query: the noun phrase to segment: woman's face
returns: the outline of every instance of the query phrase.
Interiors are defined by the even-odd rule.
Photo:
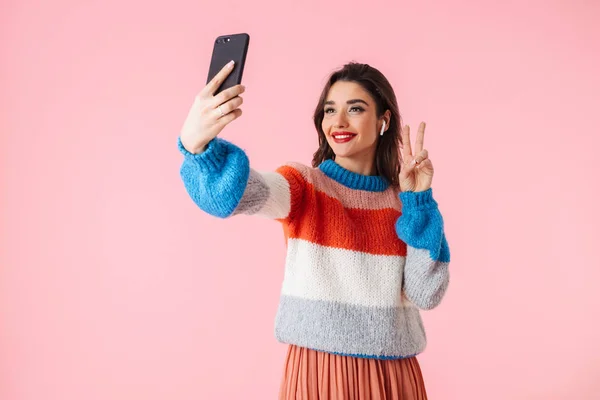
[[[382,120],[378,121],[376,113],[376,104],[370,94],[360,85],[354,82],[338,81],[331,86],[324,107],[324,117],[322,123],[322,128],[328,142],[336,156],[336,160],[340,158],[355,158],[374,159],[378,135],[382,125]]]

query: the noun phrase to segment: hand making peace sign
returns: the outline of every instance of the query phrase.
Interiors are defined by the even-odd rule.
[[[418,131],[415,146],[414,156],[411,148],[410,133],[410,128],[407,124],[402,130],[402,139],[403,143],[402,154],[402,162],[401,171],[399,177],[400,188],[402,192],[410,191],[419,192],[428,190],[431,186],[434,171],[432,163],[428,156],[427,150],[423,149],[425,128],[426,126],[425,122],[421,122]]]

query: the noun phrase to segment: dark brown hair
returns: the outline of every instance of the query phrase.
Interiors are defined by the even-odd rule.
[[[383,136],[378,136],[375,160],[376,173],[385,178],[393,187],[399,187],[400,160],[399,143],[401,143],[401,136],[400,132],[402,123],[395,94],[389,82],[379,70],[366,64],[351,62],[331,74],[323,90],[313,116],[314,123],[318,133],[319,147],[313,157],[312,166],[316,167],[326,160],[335,159],[335,155],[327,140],[322,128],[322,123],[324,116],[324,107],[330,88],[338,81],[354,82],[361,85],[371,96],[375,102],[377,118],[381,118],[387,109],[391,114],[389,125]]]

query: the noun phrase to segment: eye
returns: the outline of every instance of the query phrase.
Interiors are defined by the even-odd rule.
[[[334,110],[333,108],[326,108],[324,111],[325,114],[327,114],[331,111],[335,111]]]
[[[355,110],[357,110],[357,112],[361,112],[365,110],[361,107],[357,106],[354,106],[350,108],[350,111]]]

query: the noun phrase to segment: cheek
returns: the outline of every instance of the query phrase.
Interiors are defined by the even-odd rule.
[[[375,127],[375,123],[368,118],[367,118],[360,120],[359,124],[358,128],[359,128],[361,133],[366,136],[370,136],[373,134]]]

